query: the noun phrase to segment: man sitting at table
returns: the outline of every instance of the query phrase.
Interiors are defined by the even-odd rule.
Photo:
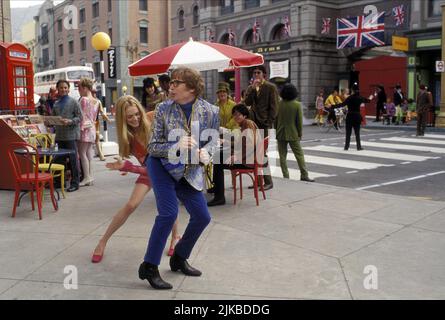
[[[225,201],[224,188],[225,190],[224,175],[224,169],[238,169],[253,168],[256,160],[257,162],[256,155],[261,155],[263,151],[263,140],[258,131],[258,126],[251,120],[247,119],[249,115],[249,109],[243,104],[238,104],[233,107],[232,112],[233,118],[240,128],[233,131],[234,135],[234,138],[230,145],[231,147],[230,157],[224,160],[224,152],[219,153],[220,159],[214,160],[213,170],[214,182],[214,191],[215,195],[214,199],[208,202],[209,207],[213,206],[224,205]],[[223,148],[226,143],[223,142]]]
[[[62,117],[63,125],[56,125],[55,128],[56,138],[55,138],[59,148],[69,149],[75,151],[69,155],[69,159],[71,174],[71,182],[70,187],[66,190],[70,193],[79,189],[79,169],[78,152],[76,140],[79,140],[80,136],[80,123],[82,120],[82,115],[79,103],[73,98],[69,96],[70,84],[67,80],[59,80],[56,86],[58,91],[59,99],[56,101],[52,110],[52,115]],[[63,163],[65,160],[59,161],[55,160],[56,163]]]

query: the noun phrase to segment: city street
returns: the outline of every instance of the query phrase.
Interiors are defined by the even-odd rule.
[[[358,152],[355,148],[355,138],[352,134],[351,147],[347,152],[343,150],[345,134],[332,130],[327,133],[323,132],[316,126],[306,125],[303,129],[303,137],[302,144],[308,169],[312,178],[316,179],[317,183],[360,190],[367,190],[380,193],[397,195],[428,200],[445,201],[445,188],[439,187],[443,185],[445,174],[444,158],[445,150],[445,131],[430,133],[421,139],[416,137],[414,127],[407,131],[405,127],[399,128],[393,125],[391,130],[368,129],[365,127],[361,129],[362,143],[365,150]],[[276,144],[273,139],[269,148],[272,167],[272,175],[281,178],[282,174],[279,165],[278,152],[276,152]],[[298,166],[292,153],[289,148],[288,163],[291,179],[299,181],[300,175]],[[115,123],[110,123],[108,127],[110,140],[116,141]]]
[[[362,144],[365,150],[358,152],[354,146],[355,139],[353,134],[351,141],[351,148],[347,151],[343,151],[344,141],[344,133],[339,133],[332,130],[328,133],[323,133],[315,126],[305,126],[303,130],[303,139],[302,144],[308,169],[312,177],[319,183],[356,189],[440,201],[445,201],[445,189],[437,186],[443,186],[443,181],[445,174],[444,160],[445,146],[445,132],[427,134],[421,138],[415,137],[415,131],[397,130],[396,126],[391,130],[362,129]],[[288,153],[288,166],[293,169],[293,179],[299,179],[299,170],[293,154]],[[277,161],[273,175],[281,177],[281,171]],[[276,157],[278,161],[278,153],[270,154]]]

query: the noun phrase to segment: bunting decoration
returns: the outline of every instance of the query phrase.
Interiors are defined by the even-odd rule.
[[[330,33],[331,23],[331,18],[323,18],[323,20],[321,34],[328,34]]]
[[[385,35],[384,12],[382,12],[370,17],[361,16],[337,19],[337,49],[341,49],[349,47],[357,48],[358,47],[381,46],[385,45],[384,39]]]
[[[392,9],[393,15],[396,25],[397,26],[399,26],[403,24],[405,20],[405,15],[404,6],[402,3],[402,5],[395,7]]]
[[[260,25],[257,19],[256,18],[253,27],[253,43],[256,43],[260,42]]]

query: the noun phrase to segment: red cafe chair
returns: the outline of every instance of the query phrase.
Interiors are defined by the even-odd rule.
[[[260,181],[259,185],[265,201],[266,198],[264,188],[263,170],[267,165],[267,163],[263,164],[263,161],[254,161],[254,166],[251,168],[247,168],[237,169],[239,168],[230,169],[232,178],[232,184],[234,191],[234,204],[236,204],[237,196],[237,189],[236,178],[239,177],[240,189],[240,199],[243,199],[243,194],[242,175],[246,175],[250,177],[253,183],[254,194],[256,201],[256,205],[259,206],[258,183]],[[263,141],[263,147],[265,151],[261,152],[263,156],[266,151],[267,153],[269,137],[266,137]]]
[[[49,183],[51,199],[55,210],[57,211],[58,207],[54,192],[53,178],[51,174],[39,172],[39,154],[37,148],[29,144],[22,142],[17,142],[15,143],[11,143],[8,148],[8,154],[15,178],[15,196],[13,208],[12,217],[15,217],[17,205],[18,205],[20,193],[22,190],[29,191],[32,205],[32,210],[35,210],[34,203],[34,190],[36,193],[36,197],[39,215],[39,219],[42,220],[42,201],[44,189],[47,184]]]

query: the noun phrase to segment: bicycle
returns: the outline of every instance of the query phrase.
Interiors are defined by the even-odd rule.
[[[340,108],[336,108],[334,109],[335,115],[335,120],[333,123],[332,121],[327,119],[327,115],[328,116],[330,111],[326,109],[323,109],[323,120],[318,122],[317,124],[321,132],[328,132],[337,125],[337,130],[338,132],[342,132],[343,128],[345,125],[345,120],[347,109],[347,107],[342,107]]]

